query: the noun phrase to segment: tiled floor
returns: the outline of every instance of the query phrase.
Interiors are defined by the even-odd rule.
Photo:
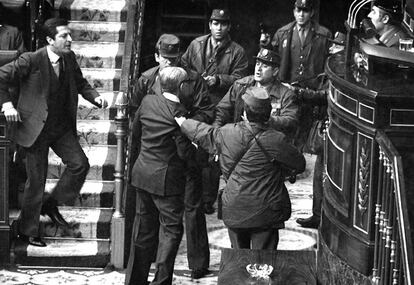
[[[44,268],[40,269],[28,268],[9,268],[7,269],[0,269],[0,284],[14,285],[19,284],[50,285],[61,284],[70,285],[82,285],[97,284],[101,285],[112,284],[123,284],[124,280],[124,273],[121,271],[115,271],[107,269],[93,270],[56,269]],[[300,217],[307,217],[311,212],[312,202],[311,198],[312,190],[312,170],[315,158],[314,156],[307,156],[307,171],[306,177],[299,177],[295,184],[287,184],[292,203],[292,216],[286,224],[286,228],[280,231],[280,236],[279,249],[290,250],[297,250],[311,248],[315,245],[317,237],[317,231],[302,228],[297,226],[295,220]],[[213,273],[208,276],[197,281],[191,280],[189,271],[187,265],[185,241],[185,235],[179,250],[175,265],[175,271],[173,284],[200,284],[204,285],[217,284],[217,278],[220,262],[220,248],[230,246],[226,230],[222,222],[214,214],[207,216],[211,256],[210,257],[210,269]],[[150,275],[150,280],[153,275]]]

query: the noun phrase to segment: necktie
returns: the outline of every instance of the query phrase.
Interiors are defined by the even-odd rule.
[[[52,64],[53,69],[57,77],[59,78],[60,68],[60,60],[56,61],[56,62]]]
[[[303,45],[306,38],[305,31],[305,29],[303,28],[299,28],[298,33],[302,46]]]
[[[64,70],[63,58],[61,56],[58,61],[59,65],[59,72],[58,77],[60,81],[63,78]]]

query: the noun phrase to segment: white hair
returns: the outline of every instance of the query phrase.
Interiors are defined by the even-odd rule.
[[[173,93],[174,93],[178,90],[179,86],[180,83],[187,78],[187,73],[183,68],[179,67],[166,67],[161,70],[159,74],[160,78],[160,83],[162,91]]]

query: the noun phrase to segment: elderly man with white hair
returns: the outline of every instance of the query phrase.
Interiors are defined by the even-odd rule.
[[[172,284],[172,280],[175,258],[183,233],[183,224],[186,158],[186,154],[194,150],[190,142],[182,136],[173,117],[184,115],[186,111],[180,102],[179,93],[179,88],[187,78],[187,74],[184,69],[177,67],[166,67],[159,72],[162,96],[152,95],[145,96],[136,114],[138,118],[132,129],[139,141],[140,152],[132,170],[131,183],[137,189],[136,210],[129,261],[127,267],[125,284],[132,284],[137,285],[148,284],[148,276],[152,259],[157,250],[156,263],[156,269],[153,284]]]

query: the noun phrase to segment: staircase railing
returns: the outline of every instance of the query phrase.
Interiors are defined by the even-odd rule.
[[[411,285],[414,277],[413,274],[414,254],[408,213],[406,189],[405,185],[402,160],[401,157],[387,136],[382,132],[378,132],[376,139],[379,145],[379,168],[377,198],[375,213],[375,239],[373,275],[372,280],[374,284],[402,284]]]
[[[124,188],[128,185],[124,182],[128,180],[128,152],[130,143],[124,144],[128,137],[128,102],[134,91],[135,81],[138,77],[141,43],[141,39],[143,23],[145,0],[131,0],[128,5],[127,25],[126,30],[124,56],[121,76],[120,91],[116,99],[117,114],[115,118],[115,122],[117,127],[115,134],[117,141],[117,157],[114,176],[115,178],[115,210],[113,215],[111,233],[112,231],[111,244],[111,263],[117,268],[123,268],[125,259],[124,255],[125,249],[125,207],[123,203]]]

